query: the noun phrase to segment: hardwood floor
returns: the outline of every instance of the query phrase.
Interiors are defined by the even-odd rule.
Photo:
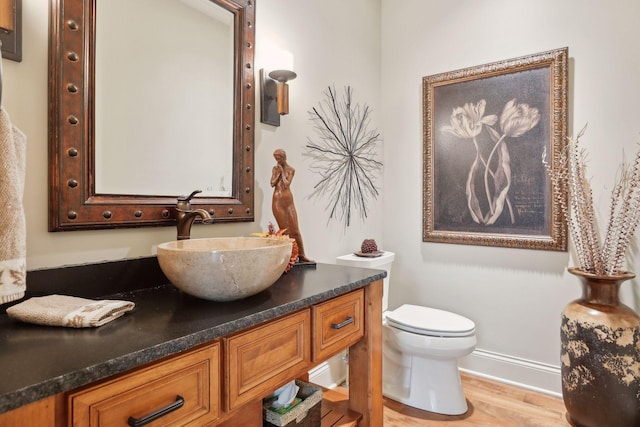
[[[469,410],[466,414],[458,416],[446,416],[416,409],[385,398],[384,403],[384,427],[440,427],[444,426],[451,427],[570,427],[571,425],[565,418],[566,411],[562,399],[513,386],[487,380],[467,374],[462,374],[463,387],[469,406]]]

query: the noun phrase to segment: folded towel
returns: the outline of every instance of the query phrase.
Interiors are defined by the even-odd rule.
[[[78,328],[87,327],[96,327],[101,326],[121,316],[135,307],[133,302],[118,300],[94,300],[54,294],[42,297],[34,297],[8,308],[6,312],[11,317],[25,322],[53,326],[61,326]]]
[[[0,107],[0,206],[3,206],[0,210],[0,304],[20,299],[24,296],[26,288],[26,226],[23,201],[26,161],[25,160],[26,138],[21,131],[11,124],[9,116],[5,110]]]

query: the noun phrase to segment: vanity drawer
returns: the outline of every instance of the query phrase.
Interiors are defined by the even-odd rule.
[[[220,361],[220,344],[216,343],[202,348],[150,366],[146,368],[71,394],[68,400],[71,425],[75,427],[88,427],[127,426],[130,417],[140,420],[164,408],[179,407],[144,425],[156,427],[165,426],[200,426],[219,417],[220,385],[219,377]]]
[[[364,336],[364,290],[358,290],[312,307],[313,327],[313,362],[323,361],[356,342]]]
[[[226,410],[232,410],[249,401],[256,398],[260,399],[271,393],[285,382],[293,379],[310,367],[310,313],[308,309],[287,316],[228,338],[224,338],[225,358],[225,378],[228,392],[226,402]]]

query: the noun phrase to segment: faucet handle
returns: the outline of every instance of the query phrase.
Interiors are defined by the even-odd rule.
[[[188,196],[178,196],[177,200],[176,209],[181,212],[186,212],[190,210],[191,208],[190,202],[193,197],[197,194],[202,192],[202,190],[195,190]]]
[[[202,192],[202,190],[195,190],[188,196],[178,196],[177,200],[179,201],[188,202],[197,194]]]

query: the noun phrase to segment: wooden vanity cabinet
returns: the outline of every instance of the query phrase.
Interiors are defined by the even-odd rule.
[[[61,393],[0,415],[0,426],[85,427],[127,426],[129,417],[140,419],[163,408],[181,407],[145,425],[150,427],[171,426],[189,426],[226,427],[262,425],[262,398],[289,381],[305,377],[311,367],[342,350],[349,348],[349,366],[350,384],[347,410],[361,415],[359,426],[382,427],[381,328],[382,281],[378,280],[361,289],[351,292],[223,338],[219,340],[116,377],[73,391]]]
[[[310,368],[310,314],[309,309],[301,311],[270,322],[266,325],[257,327],[223,339],[225,351],[224,369],[226,386],[226,409],[230,411],[252,400],[263,398],[280,386]]]
[[[358,290],[312,307],[313,325],[313,331],[312,344],[313,348],[312,357],[313,362],[320,362],[325,360],[360,340],[364,334],[364,290]]]
[[[7,412],[0,414],[0,427],[28,427],[35,426],[60,427],[65,424],[56,421],[56,400],[57,396],[52,396],[37,401]]]
[[[120,427],[130,425],[151,425],[155,427],[174,426],[203,426],[219,417],[220,397],[220,344],[217,342],[195,350],[187,352],[178,356],[106,382],[72,393],[68,397],[68,413],[71,419],[69,425],[76,427]]]
[[[364,290],[358,290],[316,305],[312,307],[223,339],[225,384],[225,409],[232,411],[251,401],[260,400],[279,387],[297,377],[304,376],[313,365],[325,360],[361,340],[364,335]]]

